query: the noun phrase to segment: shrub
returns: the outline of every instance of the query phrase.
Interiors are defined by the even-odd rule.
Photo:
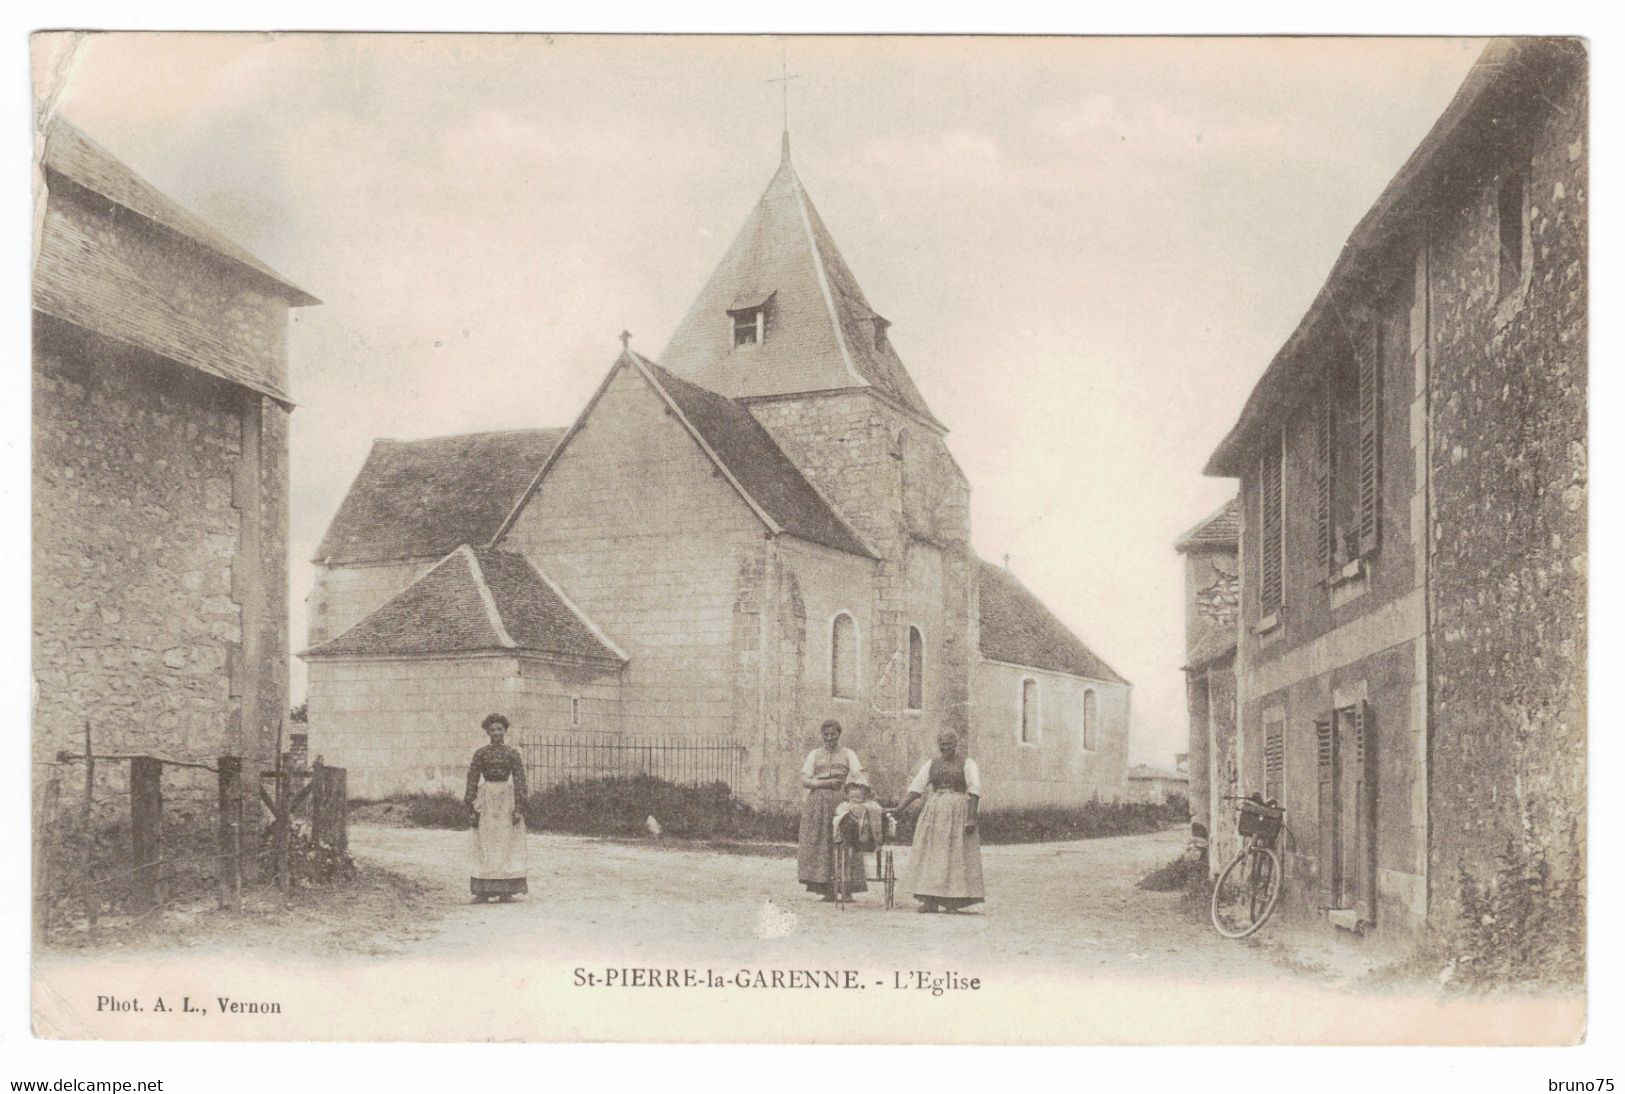
[[[1488,880],[1481,883],[1463,866],[1458,881],[1460,903],[1453,981],[1463,988],[1484,989],[1522,983],[1573,985],[1584,979],[1584,897],[1578,876],[1555,878],[1544,849],[1523,847],[1510,838]]]
[[[418,793],[406,795],[399,799],[407,808],[407,820],[411,825],[419,827],[459,829],[469,827],[469,811],[461,797],[444,791],[435,793]]]
[[[1170,820],[1168,810],[1161,804],[1125,802],[1105,802],[1095,799],[1079,807],[1041,807],[991,811],[978,819],[981,842],[988,844],[1006,844],[1098,838],[1157,831],[1167,826]],[[912,820],[907,833],[912,836]]]

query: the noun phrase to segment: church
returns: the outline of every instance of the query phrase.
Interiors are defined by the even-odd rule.
[[[375,443],[321,542],[308,607],[309,747],[348,769],[351,793],[374,798],[401,792],[459,789],[485,713],[499,709],[513,720],[515,742],[724,741],[739,753],[729,784],[739,800],[759,808],[793,808],[802,795],[798,770],[824,719],[838,719],[883,800],[895,800],[943,728],[962,734],[983,775],[984,809],[1074,805],[1124,796],[1131,688],[1006,569],[978,559],[970,545],[970,488],[938,421],[902,364],[885,318],[870,305],[796,174],[786,133],[779,168],[658,360],[624,347],[583,410],[568,427]]]

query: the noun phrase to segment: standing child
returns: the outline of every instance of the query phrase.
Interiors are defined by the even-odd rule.
[[[883,844],[887,825],[893,823],[879,804],[870,798],[871,789],[867,777],[860,772],[849,776],[844,785],[845,799],[836,806],[833,821],[835,844],[848,846],[851,850],[848,859],[848,880],[850,892],[866,891],[864,852],[874,850]]]

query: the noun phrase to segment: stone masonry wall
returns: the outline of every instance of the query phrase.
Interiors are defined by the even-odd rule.
[[[34,350],[33,593],[35,682],[33,756],[43,760],[61,749],[82,752],[84,724],[89,719],[98,751],[154,752],[181,759],[207,760],[241,749],[250,763],[270,761],[276,727],[286,712],[286,412],[241,388],[49,319],[38,318]],[[244,425],[259,429],[258,566],[247,567],[243,556],[246,506],[256,493],[244,479]],[[255,706],[243,710],[245,619],[258,619]],[[212,775],[166,770],[165,796],[213,795]],[[113,783],[125,778],[124,764],[102,767]]]
[[[984,787],[983,808],[991,811],[1029,807],[1065,807],[1083,805],[1091,800],[1114,801],[1125,796],[1131,688],[1126,685],[1086,680],[1064,674],[983,661],[976,670],[972,759],[977,759]],[[1019,742],[1023,680],[1030,678],[1037,683],[1039,722],[1037,740],[1029,745]],[[1086,750],[1082,738],[1082,711],[1086,691],[1096,693],[1099,747]]]
[[[620,368],[501,544],[522,552],[559,585],[584,614],[624,650],[630,661],[624,676],[622,718],[626,733],[712,735],[754,739],[760,726],[736,723],[736,608],[748,589],[746,563],[764,552],[766,530],[640,374],[624,366]]]
[[[1434,636],[1432,651],[1431,924],[1454,927],[1462,871],[1483,881],[1509,843],[1523,859],[1539,844],[1549,848],[1560,876],[1583,870],[1586,794],[1587,322],[1587,97],[1583,57],[1523,96],[1536,110],[1466,178],[1453,206],[1436,214],[1430,287],[1433,322],[1431,610]],[[1529,274],[1521,286],[1499,285],[1498,178],[1519,162],[1528,165],[1526,224]]]

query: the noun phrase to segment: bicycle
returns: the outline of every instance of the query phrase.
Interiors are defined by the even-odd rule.
[[[1248,841],[1220,875],[1214,889],[1211,904],[1211,917],[1215,929],[1225,938],[1240,939],[1252,935],[1267,922],[1279,899],[1282,881],[1282,866],[1276,846],[1284,822],[1285,810],[1272,800],[1267,802],[1257,793],[1245,798],[1226,795],[1224,800],[1238,803],[1238,833]]]

